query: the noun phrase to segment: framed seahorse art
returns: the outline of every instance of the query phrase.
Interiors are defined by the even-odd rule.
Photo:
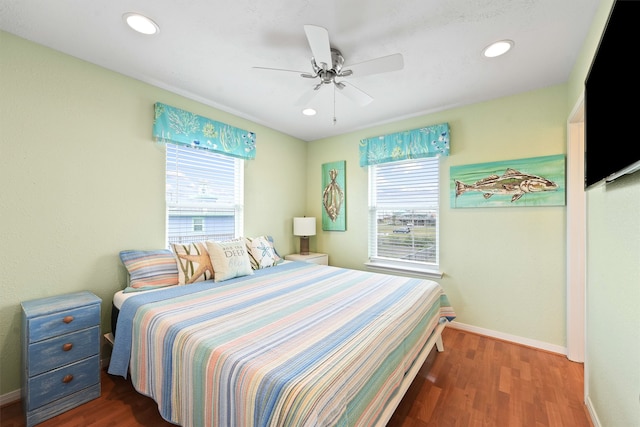
[[[346,231],[346,161],[337,161],[328,163],[322,164],[322,227],[324,231]]]

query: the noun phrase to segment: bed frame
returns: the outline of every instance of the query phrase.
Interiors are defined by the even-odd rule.
[[[425,340],[423,346],[417,350],[414,346],[412,352],[416,352],[413,360],[406,360],[402,363],[406,364],[404,375],[397,377],[401,372],[396,371],[395,380],[393,380],[395,392],[387,394],[388,400],[378,399],[378,407],[372,406],[369,415],[369,422],[375,423],[372,425],[383,427],[389,422],[409,388],[414,381],[434,347],[440,352],[444,351],[442,333],[448,322],[455,317],[455,313],[447,311],[450,307],[445,303],[445,311],[441,312],[441,316],[434,326],[431,324],[433,329],[422,331],[422,338],[415,337],[419,340]],[[116,358],[116,366],[111,374],[122,375],[126,378],[126,372],[129,371],[127,357],[120,356]],[[153,301],[155,297],[150,298],[146,298],[142,301],[136,301],[133,306],[127,306],[127,321],[130,322],[131,317],[136,305]],[[114,304],[112,308],[112,322],[115,326],[116,321],[121,311]],[[173,295],[183,295],[184,288],[180,287],[170,291]],[[206,305],[214,299],[212,292],[203,299]],[[129,339],[125,333],[121,339],[124,343]],[[168,420],[172,415],[165,417],[166,413],[162,413],[163,417]],[[292,276],[292,283],[295,284],[296,276]],[[443,293],[440,297],[446,300],[446,296]],[[200,286],[204,288],[205,284],[192,286]],[[342,274],[339,272],[333,272],[337,275]],[[112,358],[110,364],[110,368],[114,359]],[[195,289],[199,293],[199,287]],[[151,312],[148,316],[154,316]],[[148,384],[146,390],[150,390]],[[166,409],[158,407],[162,411]]]
[[[419,371],[425,362],[428,356],[435,345],[438,352],[443,352],[444,348],[442,338],[442,332],[446,326],[446,322],[441,322],[436,327],[424,346],[417,356],[408,372],[406,374],[397,392],[392,399],[388,401],[386,406],[380,417],[379,421],[376,425],[380,427],[384,427],[391,418],[409,388],[415,379]]]

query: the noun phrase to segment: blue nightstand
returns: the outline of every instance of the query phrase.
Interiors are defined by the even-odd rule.
[[[80,292],[70,294],[22,302],[22,400],[26,418],[26,426],[30,427],[43,421],[100,396],[100,317],[101,299],[89,292]]]

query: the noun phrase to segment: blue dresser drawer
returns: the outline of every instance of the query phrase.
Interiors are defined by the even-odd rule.
[[[100,382],[100,363],[99,356],[97,355],[89,358],[45,373],[28,379],[28,386],[31,391],[27,404],[27,410],[30,411],[62,397],[66,396],[84,389]]]
[[[28,327],[29,334],[28,341],[32,343],[58,335],[65,334],[100,324],[100,305],[92,305],[58,312],[48,315],[30,319]]]
[[[28,347],[29,372],[29,376],[34,376],[58,367],[95,355],[100,347],[100,330],[98,326],[97,326],[35,343]]]
[[[73,293],[31,300],[22,302],[21,342],[22,346],[22,366],[21,373],[22,381],[21,396],[25,413],[26,427],[31,427],[66,411],[100,396],[101,389],[100,378],[100,356],[101,332],[100,321],[101,299],[87,290]]]

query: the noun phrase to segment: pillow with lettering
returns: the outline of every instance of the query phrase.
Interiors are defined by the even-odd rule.
[[[214,241],[206,241],[206,245],[214,272],[214,281],[219,282],[233,278],[253,274],[249,257],[244,238],[216,242]]]

